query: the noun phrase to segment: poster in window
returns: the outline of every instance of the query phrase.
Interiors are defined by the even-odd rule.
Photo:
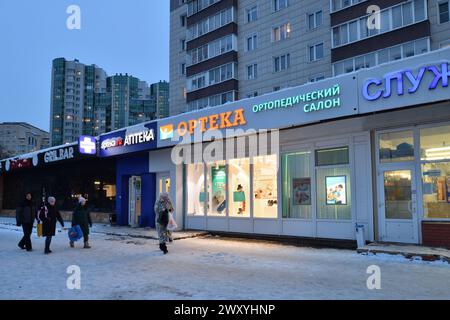
[[[450,203],[450,176],[447,176],[446,179],[446,193],[447,203]]]
[[[215,166],[211,168],[212,186],[212,209],[217,212],[222,213],[226,207],[225,195],[226,193],[225,189],[226,185],[226,167],[223,165],[222,165],[215,167]]]
[[[311,205],[311,178],[293,178],[292,181],[292,193],[293,205]]]
[[[326,177],[326,205],[347,205],[347,195],[346,176],[333,176],[331,177]]]

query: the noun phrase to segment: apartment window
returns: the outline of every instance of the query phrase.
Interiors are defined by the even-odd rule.
[[[181,39],[180,42],[181,51],[185,51],[186,49],[186,41],[185,39]]]
[[[382,10],[380,14],[381,16],[381,28],[379,29],[374,28],[369,30],[367,27],[368,20],[371,16],[365,16],[355,20],[347,22],[332,29],[333,47],[337,47],[361,40],[369,37],[384,33],[422,21],[427,18],[426,13],[425,0],[414,0]],[[447,20],[448,18],[448,8],[447,10]],[[448,7],[448,0],[447,3],[447,9]]]
[[[182,75],[186,75],[186,65],[187,64],[183,63],[181,65],[181,73]]]
[[[250,8],[246,9],[246,17],[247,23],[249,23],[257,20],[258,18],[258,14],[257,7],[256,5]]]
[[[449,1],[439,1],[438,3],[439,23],[446,23],[450,21],[450,18]]]
[[[315,29],[316,28],[322,25],[323,19],[323,14],[321,10],[315,13],[311,14],[308,15],[308,26],[309,30]]]
[[[227,35],[227,36],[200,47],[194,49],[188,52],[189,62],[190,65],[196,64],[206,60],[217,56],[230,51],[235,47],[235,35]]]
[[[204,98],[193,101],[188,103],[188,111],[191,111],[201,109],[208,107],[216,106],[230,102],[234,101],[234,91],[230,91],[230,92],[223,93]]]
[[[188,92],[196,90],[212,85],[232,79],[234,77],[236,70],[236,63],[229,63],[200,74],[194,76],[189,78],[187,84],[187,90]]]
[[[279,86],[275,86],[273,89],[274,92],[280,91],[281,89],[281,87]]]
[[[287,23],[273,28],[272,31],[272,42],[277,42],[286,39],[290,37],[291,29],[290,23]]]
[[[234,8],[232,7],[222,11],[199,22],[189,27],[188,32],[188,37],[190,41],[212,31],[217,29],[225,25],[234,21]]]
[[[258,96],[258,92],[256,90],[255,92],[248,94],[247,93],[247,98],[253,98]]]
[[[314,45],[309,47],[309,60],[310,62],[319,60],[323,58],[323,53],[324,55],[323,48],[323,43],[319,43],[321,44]]]
[[[450,40],[446,40],[448,41],[441,42],[439,46],[442,50],[442,48],[446,48],[450,47]]]
[[[361,2],[366,1],[364,0],[331,0],[332,10],[332,12],[354,5]]]
[[[363,68],[369,68],[384,63],[405,58],[408,57],[425,53],[429,51],[429,38],[423,38],[399,45],[387,48],[385,48],[375,52],[341,61],[333,64],[333,72],[334,76],[345,73],[356,71]]]
[[[193,0],[195,1],[190,1],[188,4],[188,16],[192,15],[216,3],[221,0]],[[185,0],[183,0],[183,3],[185,3]]]
[[[278,11],[282,9],[287,7],[289,5],[288,0],[273,0],[274,10],[274,11]]]
[[[322,74],[321,76],[317,76],[317,77],[310,78],[309,82],[317,82],[325,79],[325,78]]]
[[[187,26],[186,25],[186,15],[181,15],[180,18],[180,25],[183,27]]]
[[[252,51],[256,49],[257,49],[257,35],[253,35],[247,38],[247,51]]]
[[[257,65],[255,62],[254,64],[248,65],[247,68],[247,79],[249,80],[256,79],[257,77]]]
[[[274,58],[274,71],[277,72],[285,70],[289,68],[290,66],[290,54],[287,54],[275,57]]]

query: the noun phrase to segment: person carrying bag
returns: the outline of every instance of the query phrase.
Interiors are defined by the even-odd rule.
[[[172,242],[172,235],[170,230],[167,229],[170,224],[170,218],[173,211],[173,206],[168,194],[162,193],[157,200],[154,207],[155,213],[155,222],[159,240],[159,248],[166,255],[168,251],[166,243],[167,241]]]

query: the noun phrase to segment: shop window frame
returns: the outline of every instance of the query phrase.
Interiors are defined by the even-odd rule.
[[[450,120],[445,122],[435,123],[422,125],[415,127],[415,134],[417,141],[418,153],[415,158],[416,172],[419,174],[416,174],[416,180],[417,190],[420,190],[420,197],[418,197],[418,212],[419,224],[423,221],[428,222],[438,221],[443,222],[450,222],[450,218],[435,218],[425,217],[424,203],[423,198],[424,195],[423,190],[423,174],[422,165],[432,163],[436,164],[441,163],[450,163],[450,158],[443,159],[439,160],[422,160],[420,152],[421,144],[421,138],[420,133],[422,129],[436,128],[446,126],[450,126]]]
[[[281,214],[281,219],[288,222],[291,221],[302,221],[315,223],[316,219],[316,206],[317,192],[316,188],[315,163],[316,160],[315,149],[313,146],[308,148],[296,148],[294,152],[294,150],[280,152],[280,175],[279,173],[280,178],[279,187],[280,185],[279,197],[281,197],[281,201],[278,202],[281,204],[280,210]],[[284,217],[283,213],[284,199],[283,194],[284,190],[283,171],[285,170],[282,157],[295,154],[302,154],[309,153],[310,156],[309,173],[311,181],[311,218],[294,218],[290,217],[291,210],[290,197],[287,206],[287,210],[288,216]],[[290,183],[290,181],[287,182]]]
[[[189,201],[187,192],[188,176],[188,166],[195,163],[188,163],[183,165],[183,175],[184,185],[183,198],[184,216],[189,219],[193,219],[198,218],[206,220],[210,218],[217,219],[217,218],[221,219],[248,220],[252,221],[257,220],[267,221],[280,219],[281,201],[280,163],[281,159],[281,153],[275,154],[257,155],[241,158],[233,158],[233,160],[238,159],[249,159],[250,162],[249,167],[249,174],[250,186],[249,190],[250,194],[249,205],[248,203],[250,215],[241,217],[237,216],[229,216],[229,210],[230,180],[229,163],[230,159],[220,160],[218,162],[225,161],[226,183],[225,182],[226,195],[226,204],[225,215],[221,215],[209,214],[208,206],[209,202],[208,193],[208,165],[212,164],[202,161],[203,167],[204,183],[205,201],[203,201],[203,215],[196,215],[188,212],[187,207],[188,209],[187,201]],[[271,156],[275,155],[276,157],[278,167],[276,179],[276,187],[277,191],[276,196],[278,202],[277,205],[277,217],[254,217],[254,159],[258,157]]]

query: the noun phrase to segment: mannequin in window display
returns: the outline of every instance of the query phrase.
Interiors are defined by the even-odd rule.
[[[239,202],[241,202],[241,206],[239,208],[238,206],[238,210],[237,214],[239,215],[243,215],[244,214],[246,209],[245,194],[243,186],[240,183],[237,188],[236,195],[237,199],[238,197],[240,201],[242,198],[243,200]]]

